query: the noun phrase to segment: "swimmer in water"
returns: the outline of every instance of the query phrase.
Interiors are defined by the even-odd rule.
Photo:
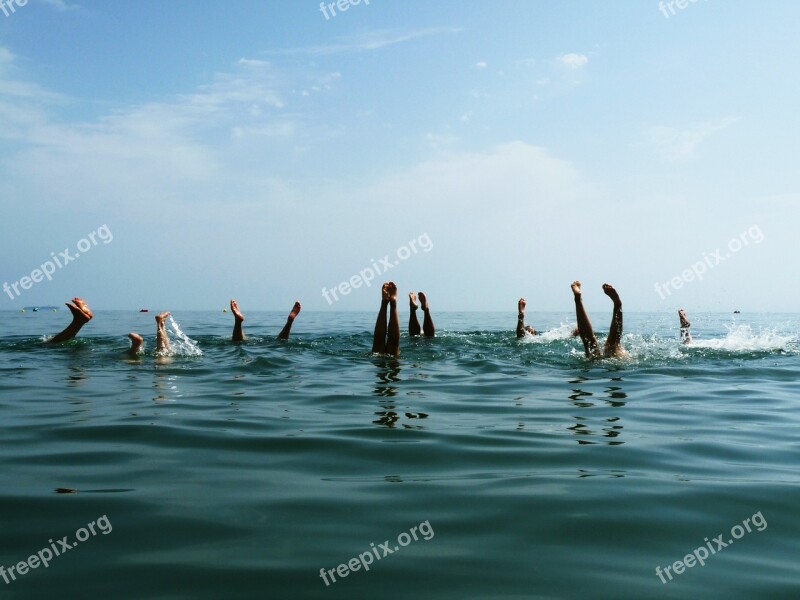
[[[170,316],[171,312],[163,312],[155,316],[155,318],[157,325],[157,346],[156,351],[160,354],[168,354],[170,351],[170,342],[166,328],[165,322],[166,318]]]
[[[393,282],[385,282],[382,287],[381,305],[375,325],[372,352],[394,356],[399,356],[400,327],[397,306],[397,285]],[[389,313],[388,330],[387,329],[387,309]]]
[[[688,344],[692,342],[692,337],[689,328],[691,327],[691,323],[688,320],[684,309],[679,309],[678,313],[680,321],[680,332],[681,338],[684,344]]]
[[[301,311],[301,303],[296,300],[291,311],[287,318],[287,321],[280,333],[279,332],[278,339],[281,340],[288,340],[293,323],[296,317]]]
[[[131,356],[137,356],[144,353],[144,349],[143,340],[142,336],[136,333],[132,332],[127,335],[131,342],[131,346],[128,352]]]
[[[237,342],[241,342],[245,340],[242,327],[244,321],[244,317],[239,308],[236,300],[231,298],[230,304],[231,312],[233,313],[235,321],[232,336],[232,341]]]
[[[586,356],[590,358],[605,358],[616,357],[621,358],[628,355],[620,343],[623,331],[623,324],[622,303],[616,290],[609,284],[603,284],[603,292],[612,299],[614,305],[612,319],[602,356],[589,318],[582,303],[581,281],[574,281],[571,286],[574,296],[578,326],[578,332],[583,342]]]
[[[49,343],[57,343],[69,340],[74,338],[85,324],[89,322],[93,317],[93,313],[83,299],[75,297],[71,303],[66,303],[66,306],[71,310],[73,320],[64,330],[56,335],[47,342]]]
[[[155,316],[157,327],[157,346],[156,350],[158,354],[168,354],[170,350],[170,343],[166,328],[165,322],[166,318],[170,316],[171,312],[164,312]],[[132,357],[144,353],[143,340],[142,336],[137,333],[132,332],[127,335],[131,342],[131,346],[128,352]]]
[[[232,299],[230,304],[231,310],[234,316],[234,327],[232,335],[232,341],[237,342],[241,342],[245,340],[242,325],[245,319],[240,309],[236,300]],[[301,310],[301,305],[299,301],[296,301],[288,317],[285,325],[278,335],[278,340],[285,340],[289,339],[290,332],[295,319]]]
[[[520,298],[518,302],[518,316],[516,330],[516,336],[519,338],[525,337],[526,333],[532,335],[537,335],[537,331],[531,325],[525,325],[525,315],[526,301],[524,298]]]
[[[416,311],[419,307],[417,304],[417,296],[413,292],[409,294],[410,309],[409,326],[408,330],[411,337],[419,336],[421,331],[425,337],[435,337],[435,327],[431,316],[427,298],[423,292],[418,293],[420,304],[424,314],[424,321],[421,329],[417,316]]]

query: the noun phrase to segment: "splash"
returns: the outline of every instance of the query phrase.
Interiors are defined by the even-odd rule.
[[[786,350],[792,341],[791,337],[780,335],[772,330],[766,330],[755,334],[750,325],[726,325],[728,332],[725,337],[717,339],[696,339],[687,346],[691,348],[703,348],[739,352],[781,350]]]
[[[169,354],[173,356],[202,356],[202,352],[197,343],[186,335],[180,328],[171,315],[168,319],[168,324],[174,334],[175,339],[171,340],[171,349]]]
[[[528,333],[520,340],[524,343],[546,343],[558,340],[566,340],[572,338],[572,334],[577,324],[562,323],[561,325],[552,329],[542,332],[535,336]]]

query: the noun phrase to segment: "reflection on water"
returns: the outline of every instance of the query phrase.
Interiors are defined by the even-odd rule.
[[[381,410],[374,412],[377,418],[373,423],[383,427],[394,428],[403,414],[409,420],[427,419],[428,414],[423,412],[401,412],[396,399],[400,390],[397,384],[401,382],[400,373],[401,369],[399,359],[392,357],[382,357],[376,363],[378,369],[376,373],[377,381],[372,393],[382,399],[378,402]],[[422,425],[415,423],[401,423],[404,429],[425,429]],[[408,396],[413,397],[419,393],[408,392]]]
[[[566,428],[578,437],[577,444],[584,445],[602,444],[611,445],[624,445],[624,441],[617,439],[621,434],[624,427],[621,422],[621,416],[617,414],[610,415],[606,413],[601,417],[589,412],[592,408],[596,410],[604,407],[619,408],[625,407],[627,396],[620,385],[605,386],[602,406],[599,398],[593,402],[595,394],[587,389],[580,387],[573,388],[571,393],[568,397],[576,408],[581,409],[581,414],[573,416],[575,423]],[[568,382],[572,385],[587,387],[597,382],[591,382],[587,377],[579,377]],[[610,381],[617,384],[621,384],[625,381],[620,377],[611,377]],[[605,440],[596,440],[597,437],[608,438]]]
[[[401,370],[399,359],[392,357],[382,357],[375,362],[378,369],[376,376],[378,380],[374,388],[373,393],[383,399],[379,401],[381,409],[374,414],[378,417],[373,423],[386,427],[393,428],[398,420],[400,415],[396,412],[396,403],[389,399],[397,396],[399,389],[395,384],[401,381],[399,374]]]
[[[157,371],[154,373],[153,388],[157,393],[152,400],[158,403],[171,402],[176,402],[181,395],[177,384],[177,376],[173,374],[164,373]]]

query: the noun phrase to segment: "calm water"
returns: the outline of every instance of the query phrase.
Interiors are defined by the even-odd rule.
[[[675,315],[625,314],[630,361],[587,362],[569,333],[570,314],[529,314],[529,321],[549,333],[531,341],[513,338],[514,314],[437,314],[438,339],[403,341],[399,360],[370,356],[373,313],[301,313],[288,344],[273,340],[286,314],[248,312],[245,326],[251,340],[239,347],[229,343],[232,316],[218,312],[175,312],[175,319],[194,342],[175,343],[180,355],[161,365],[154,359],[154,315],[98,311],[80,339],[56,348],[40,345],[40,337],[60,331],[69,315],[57,313],[0,313],[0,474],[0,563],[7,569],[55,541],[106,515],[114,530],[91,538],[43,566],[0,586],[4,598],[225,598],[796,598],[800,592],[800,409],[800,315],[691,315],[698,344],[687,349],[679,345]],[[760,511],[766,524],[665,584],[655,574],[709,541]],[[383,558],[326,586],[319,574],[389,541],[389,550],[413,527],[432,533]],[[133,329],[145,335],[149,352],[140,361],[125,358],[126,334]],[[610,314],[593,314],[597,329],[606,328]]]

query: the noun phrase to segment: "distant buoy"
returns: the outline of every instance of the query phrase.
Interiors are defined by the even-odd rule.
[[[227,309],[223,309],[223,312],[226,313],[229,311]]]

